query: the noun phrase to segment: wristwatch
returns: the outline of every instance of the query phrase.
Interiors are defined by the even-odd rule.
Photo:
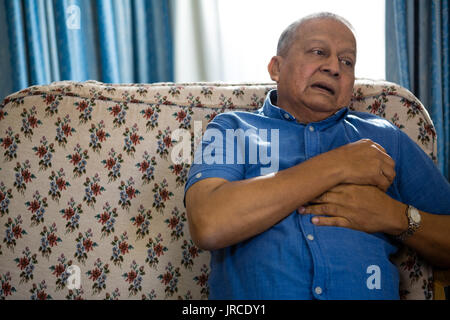
[[[407,230],[400,234],[395,237],[398,240],[403,241],[408,237],[415,233],[416,230],[420,227],[421,221],[421,216],[418,210],[414,207],[410,205],[408,205],[406,210],[406,214],[408,221],[408,226]]]

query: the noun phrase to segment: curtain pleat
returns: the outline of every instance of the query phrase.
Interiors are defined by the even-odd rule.
[[[47,84],[54,81],[67,80],[79,81],[98,80],[107,83],[148,83],[164,81],[173,81],[173,40],[169,0],[0,0],[0,10],[5,18],[0,21],[0,42],[5,44],[0,50],[0,55],[10,59],[0,61],[1,72],[0,77],[0,93],[2,97],[35,84]]]
[[[450,71],[449,50],[449,0],[418,1],[414,0],[386,0],[386,79],[398,83],[407,88],[419,98],[427,109],[434,123],[437,136],[437,150],[438,166],[442,173],[449,179],[450,167],[450,105],[449,96],[450,92],[449,75]]]
[[[442,15],[443,32],[442,35],[443,42],[442,55],[443,61],[442,65],[443,79],[443,97],[443,111],[444,133],[443,139],[444,149],[444,157],[447,161],[447,166],[446,175],[450,180],[450,23],[449,18],[450,14],[449,1],[447,0],[443,2],[442,7],[443,14]]]
[[[116,39],[115,25],[116,21],[112,20],[111,17],[114,17],[113,5],[112,0],[97,0],[97,6],[98,18],[99,36],[100,52],[102,71],[102,82],[112,83],[119,82],[118,56],[117,55],[118,47]]]
[[[21,1],[5,1],[5,5],[8,30],[9,44],[11,56],[10,61],[12,73],[10,75],[13,83],[12,87],[13,91],[16,91],[26,87],[30,83],[29,79],[27,57],[27,50],[26,37],[24,27],[24,15]]]

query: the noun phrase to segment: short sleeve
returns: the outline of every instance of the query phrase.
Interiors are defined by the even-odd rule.
[[[185,194],[190,187],[195,183],[206,178],[221,178],[230,181],[244,180],[244,165],[230,160],[236,158],[235,154],[231,155],[227,155],[226,146],[226,130],[232,129],[236,129],[226,121],[226,114],[220,114],[215,117],[208,125],[203,135],[202,139],[195,152],[194,157],[185,186]],[[236,148],[227,152],[236,153]]]
[[[399,153],[396,168],[398,183],[398,188],[403,202],[412,205],[420,210],[431,213],[440,214],[450,214],[450,185],[446,178],[441,173],[427,154],[412,140],[403,132],[398,129],[399,139]]]

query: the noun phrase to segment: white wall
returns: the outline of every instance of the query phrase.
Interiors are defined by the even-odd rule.
[[[238,82],[255,81],[266,82],[270,80],[267,70],[267,65],[270,59],[275,53],[278,39],[282,31],[292,22],[308,14],[320,11],[329,11],[340,15],[347,19],[355,28],[358,45],[358,54],[356,68],[356,76],[377,79],[385,79],[385,0],[314,0],[310,1],[296,0],[207,0],[210,4],[208,8],[203,7],[201,14],[208,24],[203,24],[208,30],[202,38],[206,40],[202,60],[204,71],[200,74],[195,72],[191,67],[197,68],[189,56],[186,39],[194,35],[189,35],[189,26],[199,22],[198,17],[193,21],[186,17],[187,8],[178,12],[176,24],[185,26],[176,28],[179,37],[184,42],[183,46],[175,44],[178,53],[176,64],[176,81],[217,81]],[[187,4],[186,0],[176,0]],[[190,0],[202,2],[206,0]],[[214,12],[214,6],[218,11]],[[218,48],[221,53],[217,53]],[[215,6],[211,5],[214,1]]]

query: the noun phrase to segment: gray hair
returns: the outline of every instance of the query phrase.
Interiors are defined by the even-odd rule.
[[[289,49],[290,48],[295,37],[296,32],[301,25],[306,22],[311,20],[320,19],[332,19],[342,23],[347,27],[354,33],[355,33],[353,26],[344,18],[336,14],[328,12],[320,12],[318,13],[314,13],[299,19],[290,24],[282,33],[279,39],[277,47],[277,55],[282,56],[286,55]]]

